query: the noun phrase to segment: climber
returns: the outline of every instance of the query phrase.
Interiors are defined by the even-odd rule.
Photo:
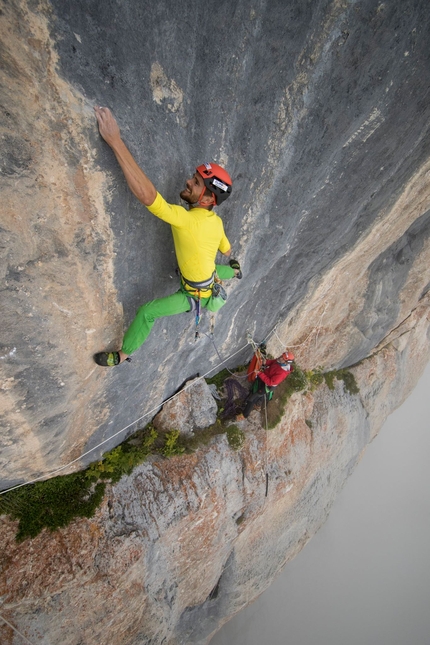
[[[189,206],[189,210],[181,206],[167,203],[137,163],[122,140],[118,124],[108,108],[94,107],[101,136],[112,149],[123,172],[129,187],[138,200],[154,215],[171,225],[175,250],[181,278],[180,288],[177,292],[166,297],[157,299],[143,305],[138,310],[136,316],[124,336],[120,351],[96,353],[94,357],[96,363],[102,366],[114,366],[126,360],[130,361],[130,355],[145,342],[156,319],[162,317],[195,310],[197,323],[200,313],[200,306],[214,312],[224,305],[227,296],[219,283],[222,279],[243,278],[238,260],[230,259],[229,265],[215,265],[215,258],[218,250],[229,259],[231,252],[231,245],[225,234],[222,221],[216,214],[211,212],[214,205],[220,205],[232,192],[232,181],[228,173],[219,165],[206,163],[197,167],[193,177],[185,182],[186,186],[179,195]]]
[[[286,350],[283,354],[276,359],[263,359],[263,364],[261,369],[258,373],[250,393],[245,402],[245,407],[243,413],[244,418],[248,417],[255,405],[260,404],[263,400],[270,401],[272,397],[275,387],[285,380],[294,370],[293,366],[294,356],[292,353]],[[238,419],[240,421],[240,414]]]

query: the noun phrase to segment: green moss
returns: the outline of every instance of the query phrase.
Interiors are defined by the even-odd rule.
[[[305,373],[295,364],[293,373],[286,379],[287,387],[291,392],[297,392],[302,391],[306,389],[308,385],[308,381]]]
[[[105,487],[104,483],[95,484],[88,479],[83,471],[64,476],[57,477],[20,488],[0,496],[0,514],[8,514],[14,519],[20,520],[16,540],[21,541],[29,537],[34,538],[44,527],[52,531],[67,526],[75,517],[92,517],[103,498]]]
[[[324,375],[321,367],[312,370],[306,371],[305,374],[308,381],[310,390],[313,391],[323,383],[324,379]]]
[[[343,370],[339,370],[339,378],[344,381],[345,390],[351,394],[351,395],[355,395],[359,393],[359,388],[355,379],[353,373],[345,369],[341,369]]]
[[[311,420],[307,419],[305,419],[305,422],[307,426],[311,429],[313,428],[313,424]]]
[[[334,383],[335,379],[343,381],[346,390],[351,394],[357,394],[359,390],[353,374],[345,368],[337,371],[323,372],[321,367],[304,372],[295,364],[293,373],[282,383],[276,388],[273,399],[267,407],[268,429],[273,429],[280,421],[283,417],[288,400],[293,393],[303,391],[309,389],[313,391],[325,381],[330,390],[334,390]],[[311,422],[306,421],[309,427],[312,428]]]
[[[340,369],[338,370],[334,370],[323,374],[325,381],[327,385],[330,390],[334,390],[334,380],[343,381],[345,389],[348,392],[352,395],[355,395],[359,393],[359,389],[356,382],[354,375],[349,370],[345,369]]]
[[[223,369],[223,370],[213,376],[213,377],[205,379],[208,384],[212,384],[216,385],[217,389],[220,389],[224,383],[225,380],[231,375],[228,369]]]
[[[216,419],[216,423],[207,428],[198,430],[192,435],[181,436],[180,443],[188,453],[193,452],[203,445],[208,445],[213,438],[217,435],[223,434],[226,432],[226,428],[220,419]]]
[[[139,434],[134,436],[134,441],[128,440],[107,453],[103,457],[103,459],[90,465],[84,472],[86,477],[91,480],[108,479],[114,483],[119,481],[123,475],[129,475],[136,466],[144,462],[147,457],[152,451],[158,437],[156,430],[150,425],[144,430],[139,432]]]
[[[240,450],[243,446],[245,442],[245,433],[234,424],[227,427],[227,436],[228,442],[230,446],[233,450]]]
[[[44,527],[52,531],[66,526],[77,517],[92,517],[103,498],[106,480],[117,482],[123,475],[131,473],[134,467],[143,462],[153,450],[158,434],[151,425],[134,435],[133,440],[129,440],[105,454],[103,459],[90,465],[86,470],[68,475],[56,477],[8,492],[0,496],[0,515],[5,514],[20,521],[16,538],[19,541],[29,537],[34,538]]]
[[[335,386],[334,384],[334,380],[336,376],[334,371],[330,372],[328,372],[324,373],[324,379],[327,385],[327,386],[330,390],[334,390]]]

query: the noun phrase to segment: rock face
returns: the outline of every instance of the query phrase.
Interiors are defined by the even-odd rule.
[[[196,378],[188,382],[184,388],[171,400],[167,402],[156,416],[153,421],[154,426],[158,429],[168,431],[174,429],[178,430],[182,434],[192,434],[195,429],[201,429],[209,427],[216,421],[217,413],[217,405],[210,389],[205,380],[200,378]]]
[[[113,2],[11,0],[1,4],[0,124],[2,325],[0,356],[1,488],[88,464],[152,418],[166,398],[191,376],[238,364],[251,356],[244,336],[247,329],[275,355],[289,345],[303,368],[354,366],[361,393],[353,398],[339,385],[294,397],[277,429],[266,435],[255,414],[244,428],[248,437],[242,452],[232,452],[223,437],[191,456],[148,462],[110,489],[94,521],[82,520],[61,531],[15,545],[13,524],[3,517],[0,529],[4,551],[0,584],[3,615],[31,639],[67,645],[166,643],[206,643],[218,626],[266,587],[279,568],[299,550],[325,520],[332,501],[387,415],[407,396],[428,361],[430,260],[429,11],[424,0],[382,2],[371,0],[217,2],[215,13],[201,2]],[[226,286],[230,300],[216,316],[214,347],[205,335],[194,344],[193,317],[186,314],[159,321],[133,362],[108,371],[95,366],[92,353],[117,346],[139,303],[176,291],[175,260],[169,227],[149,214],[131,195],[111,151],[98,135],[92,105],[109,105],[118,118],[126,143],[163,195],[173,202],[196,165],[210,159],[225,165],[234,179],[233,196],[218,209],[245,277]],[[0,626],[1,642],[14,643],[11,629]],[[269,474],[269,495],[265,497],[265,474]]]

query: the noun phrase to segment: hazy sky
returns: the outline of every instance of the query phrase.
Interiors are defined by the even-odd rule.
[[[332,508],[328,521],[295,559],[289,563],[268,590],[256,601],[237,615],[212,640],[210,645],[430,645],[430,363],[422,378],[406,402],[390,416],[377,437],[367,449],[365,455]]]

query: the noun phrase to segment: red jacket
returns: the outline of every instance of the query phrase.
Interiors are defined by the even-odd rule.
[[[258,378],[260,378],[266,385],[274,387],[281,383],[282,381],[290,375],[293,370],[293,366],[289,363],[284,366],[286,367],[281,366],[276,359],[266,359],[266,369],[258,374]]]

